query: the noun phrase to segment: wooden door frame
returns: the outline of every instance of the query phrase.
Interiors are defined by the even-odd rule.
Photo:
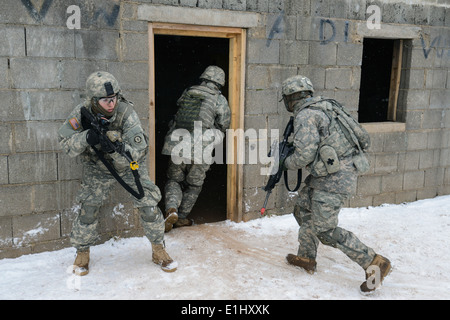
[[[165,23],[160,23],[148,22],[149,61],[149,157],[148,155],[149,174],[152,181],[155,181],[156,173],[155,126],[155,113],[156,103],[155,98],[156,94],[155,89],[155,53],[154,36],[158,34],[161,35],[170,35],[200,37],[229,38],[229,87],[228,100],[231,111],[231,120],[230,129],[244,129],[244,104],[245,82],[245,69],[246,29],[227,27],[218,27]],[[243,194],[243,165],[237,162],[239,149],[236,143],[233,143],[233,160],[227,162],[227,219],[232,221],[239,222],[243,220],[242,200]]]

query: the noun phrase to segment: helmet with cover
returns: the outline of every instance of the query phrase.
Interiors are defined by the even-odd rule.
[[[301,99],[305,97],[314,93],[313,85],[309,78],[299,75],[288,78],[284,81],[282,85],[282,94],[286,109],[290,112],[293,112],[292,107],[289,102],[292,101],[293,96],[297,100]]]
[[[115,77],[111,74],[107,72],[103,71],[98,71],[93,73],[87,78],[86,85],[86,98],[91,102],[93,110],[97,112],[101,113],[109,117],[113,115],[116,107],[113,112],[108,112],[103,108],[99,104],[99,100],[103,98],[110,97],[118,96],[121,90],[118,82]]]
[[[214,66],[210,66],[205,69],[205,70],[200,77],[200,79],[204,80],[208,80],[220,85],[222,88],[225,84],[225,73],[220,67]]]

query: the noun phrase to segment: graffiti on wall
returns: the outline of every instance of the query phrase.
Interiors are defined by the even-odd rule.
[[[90,10],[87,8],[81,8],[77,5],[70,5],[67,9],[67,14],[71,14],[68,16],[66,24],[69,29],[81,29],[81,16],[82,12],[89,12],[90,16],[87,20],[88,26],[94,24],[101,16],[104,20],[108,26],[114,26],[116,22],[119,15],[120,9],[120,4],[112,4],[112,8],[111,6],[107,9],[103,7],[99,7],[94,10]],[[34,4],[29,0],[21,0],[21,2],[26,9],[29,14],[36,22],[40,22],[44,20],[47,14],[53,3],[53,0],[44,0],[40,8],[36,8]]]
[[[450,37],[445,38],[441,35],[434,37],[430,42],[428,46],[422,34],[421,37],[421,41],[423,52],[425,59],[428,59],[433,49],[435,49],[437,59],[449,59],[450,57]]]

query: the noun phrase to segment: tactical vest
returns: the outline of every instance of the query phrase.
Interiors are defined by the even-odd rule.
[[[360,174],[369,171],[370,164],[365,151],[370,147],[370,137],[366,130],[355,120],[351,116],[344,108],[343,106],[333,99],[320,99],[304,104],[301,109],[308,107],[314,109],[320,110],[324,112],[330,120],[329,133],[320,143],[318,152],[315,161],[311,164],[310,169],[315,176],[323,176],[340,171],[340,160],[346,157],[352,156],[354,164]],[[319,102],[329,102],[325,105]]]
[[[176,128],[183,128],[193,132],[194,128],[194,121],[201,121],[202,127],[204,129],[208,129],[214,127],[215,113],[215,107],[220,93],[207,87],[198,85],[200,86],[194,86],[185,91],[177,102],[179,108],[175,116]]]

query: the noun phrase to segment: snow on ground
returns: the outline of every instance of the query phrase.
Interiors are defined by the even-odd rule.
[[[151,262],[151,246],[145,237],[113,240],[91,248],[90,273],[84,277],[76,277],[69,272],[76,253],[73,248],[0,260],[0,299],[109,299],[242,300],[351,299],[450,299],[450,195],[399,205],[383,205],[379,207],[343,209],[340,216],[340,226],[354,232],[362,241],[390,259],[395,268],[385,281],[383,287],[370,296],[364,296],[359,293],[359,286],[364,279],[364,271],[337,249],[320,245],[317,259],[318,269],[316,274],[311,275],[286,263],[285,256],[289,253],[296,253],[298,227],[292,215],[262,218],[245,223],[222,222],[177,229],[166,234],[167,251],[178,263],[178,271],[167,274]]]

